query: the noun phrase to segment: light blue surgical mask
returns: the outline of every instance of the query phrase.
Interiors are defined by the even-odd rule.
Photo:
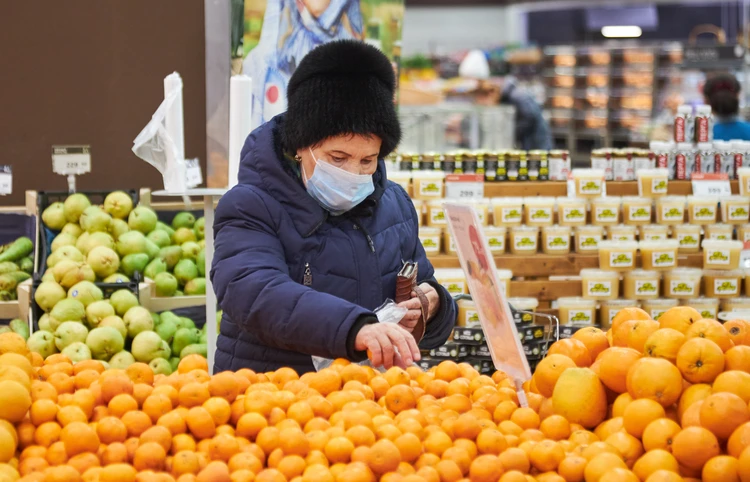
[[[316,168],[309,180],[301,163],[302,172],[307,180],[306,188],[309,194],[322,206],[334,215],[340,215],[352,209],[374,192],[374,186],[371,175],[359,175],[343,170],[315,157],[314,153],[310,150],[311,154],[316,161]]]

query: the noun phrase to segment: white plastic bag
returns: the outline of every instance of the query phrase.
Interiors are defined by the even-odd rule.
[[[383,304],[374,311],[378,319],[378,323],[398,323],[405,316],[409,309],[397,305],[393,300],[387,299]],[[321,357],[312,356],[312,360],[316,371],[319,371],[330,366],[334,360]],[[359,363],[359,365],[366,366],[371,364],[369,360],[364,361]],[[383,367],[372,367],[376,369],[380,369]],[[394,350],[398,353],[397,349],[394,346]]]

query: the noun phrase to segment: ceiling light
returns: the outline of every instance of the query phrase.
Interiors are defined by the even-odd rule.
[[[636,38],[642,36],[642,29],[637,26],[606,26],[601,29],[602,35],[607,38]]]

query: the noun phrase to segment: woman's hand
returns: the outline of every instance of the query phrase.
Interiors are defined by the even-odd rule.
[[[398,305],[409,310],[399,323],[404,328],[411,333],[421,317],[421,303],[415,292],[411,293],[412,298]],[[428,283],[422,283],[419,287],[425,295],[428,301],[428,307],[426,315],[427,321],[431,320],[435,315],[439,308],[439,296],[436,290]]]
[[[388,369],[394,366],[398,366],[405,369],[415,361],[419,361],[420,353],[416,342],[411,334],[397,324],[391,323],[376,323],[363,326],[358,333],[355,339],[355,349],[359,351],[368,351],[368,356],[374,366],[382,366]]]

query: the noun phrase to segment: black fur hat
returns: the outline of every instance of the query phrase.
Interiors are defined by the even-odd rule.
[[[348,134],[375,135],[382,140],[380,158],[387,156],[395,149],[401,139],[401,130],[394,103],[395,77],[391,63],[380,50],[363,42],[351,40],[343,40],[326,43],[310,51],[302,60],[291,77],[287,90],[288,107],[284,123],[283,140],[286,149],[291,153],[337,135]]]

